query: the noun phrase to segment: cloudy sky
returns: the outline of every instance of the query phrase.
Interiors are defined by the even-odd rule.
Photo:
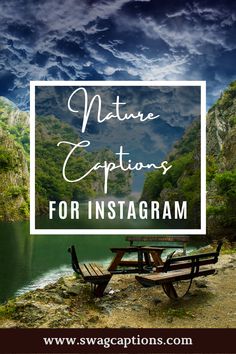
[[[236,1],[197,1],[115,0],[47,0],[1,0],[0,5],[0,94],[14,101],[20,108],[27,109],[29,104],[29,80],[36,80],[191,80],[207,80],[207,99],[208,107],[212,104],[229,82],[236,79],[235,68],[236,46]]]

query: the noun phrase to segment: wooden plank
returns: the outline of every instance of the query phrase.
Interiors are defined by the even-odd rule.
[[[110,275],[110,272],[106,271],[108,270],[105,270],[98,265],[94,263],[91,264],[91,265],[99,276],[102,275],[102,276],[106,275]]]
[[[81,272],[83,277],[87,279],[86,280],[98,277],[105,277],[110,276],[110,272],[109,272],[106,270],[104,270],[97,265],[95,264],[90,264],[88,263],[82,264],[80,262],[79,267],[79,268]]]
[[[108,271],[111,271],[116,270],[116,269],[125,253],[125,251],[123,250],[118,250],[111,263],[109,267],[108,266]]]
[[[136,276],[136,278],[141,284],[145,284],[149,286],[155,286],[153,285],[163,284],[176,281],[182,280],[186,280],[191,279],[191,272],[189,271],[183,270],[181,271],[173,271],[166,273],[160,273],[143,276]],[[215,269],[211,269],[207,268],[209,269],[200,270],[196,275],[195,273],[194,278],[206,275],[214,274],[215,273]]]
[[[180,270],[176,270],[167,272],[163,272],[155,274],[155,273],[147,275],[146,277],[147,277],[155,281],[155,280],[164,279],[169,279],[182,276],[183,275],[191,275],[191,269],[182,269]],[[206,269],[201,269],[199,270],[199,274],[200,274],[206,271],[211,270],[211,268],[204,268]]]
[[[95,277],[97,277],[97,274],[91,265],[92,264],[86,263],[85,266],[90,274],[90,276]]]
[[[140,246],[138,247],[142,249],[141,250],[149,251],[153,251],[157,252],[161,254],[165,249],[165,245],[164,247],[154,246]]]
[[[207,258],[211,259],[209,258],[215,259],[217,257],[217,253],[215,252],[210,252],[206,253],[202,253],[194,255],[182,256],[174,257],[170,260],[173,262],[183,261],[188,260],[192,260],[194,258],[202,259]]]
[[[190,241],[191,238],[188,236],[127,236],[126,239],[127,241],[132,242],[139,242],[137,241],[144,242],[154,241],[159,242],[185,242]]]
[[[199,266],[200,267],[207,265],[214,264],[215,262],[213,258],[210,259],[202,260],[192,262],[191,260],[181,261],[170,263],[170,265],[168,269],[168,271],[172,271],[174,270],[190,268]],[[163,270],[164,265],[161,265],[156,267],[156,271],[158,272],[162,272]]]
[[[150,253],[154,262],[155,265],[158,266],[162,264],[163,264],[163,262],[160,255],[161,253],[157,251],[151,251]]]
[[[91,263],[91,265],[96,273],[97,273],[98,276],[103,276],[104,275],[103,271],[97,264],[93,263]]]
[[[79,268],[81,272],[83,277],[87,277],[91,275],[90,274],[86,267],[85,268],[85,264],[83,264],[79,263]]]
[[[128,253],[134,253],[139,251],[140,250],[152,251],[152,250],[161,252],[165,250],[166,247],[165,246],[161,247],[157,246],[131,246],[129,247],[119,247],[109,249],[114,253],[123,252],[125,253],[123,254]]]
[[[136,252],[142,247],[140,246],[132,246],[128,247],[119,247],[111,248],[110,250],[114,253],[120,252],[120,251],[125,253],[129,253]]]

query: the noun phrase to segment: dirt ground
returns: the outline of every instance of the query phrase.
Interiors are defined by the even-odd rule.
[[[236,254],[221,255],[216,266],[217,270],[216,274],[207,277],[194,280],[193,285],[188,295],[177,301],[169,300],[160,286],[149,288],[142,287],[135,279],[135,275],[124,275],[114,276],[109,284],[106,295],[102,298],[94,298],[91,294],[90,286],[74,276],[62,278],[55,284],[51,284],[42,289],[35,290],[10,301],[7,305],[0,307],[0,328],[31,328],[35,327],[60,328],[168,328],[236,328]],[[183,291],[188,284],[184,283],[180,289]]]

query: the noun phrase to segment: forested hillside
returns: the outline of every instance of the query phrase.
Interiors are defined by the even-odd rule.
[[[57,117],[38,117],[36,125],[36,206],[37,214],[42,214],[47,212],[49,200],[85,200],[91,197],[98,197],[102,195],[104,186],[104,172],[102,171],[92,173],[88,176],[78,183],[68,183],[63,180],[61,171],[65,159],[69,151],[69,146],[64,145],[57,148],[58,141],[66,140],[75,143],[79,142],[79,138],[72,127],[56,118]],[[0,177],[1,181],[0,186],[0,221],[15,221],[29,218],[29,113],[18,110],[13,103],[4,98],[0,98]],[[110,150],[106,149],[91,153],[84,150],[72,157],[68,166],[68,172],[70,178],[82,176],[86,172],[97,162],[112,161],[116,160],[115,156]],[[131,175],[118,170],[110,174],[108,186],[108,193],[120,197],[127,195],[131,189]]]
[[[57,201],[64,200],[68,201],[73,200],[78,200],[82,201],[91,198],[104,196],[104,172],[99,170],[91,173],[85,178],[78,182],[74,183],[69,183],[64,180],[62,176],[62,167],[66,157],[71,147],[65,144],[57,146],[58,141],[68,141],[74,143],[78,143],[80,139],[72,127],[52,116],[48,117],[37,117],[36,133],[36,199],[37,213],[41,214],[46,212],[48,208],[48,200],[55,200]],[[82,176],[98,162],[104,163],[104,160],[111,161],[116,161],[116,157],[114,153],[107,149],[94,152],[89,152],[85,149],[81,149],[76,153],[72,155],[67,166],[67,174],[70,179],[76,179]],[[131,189],[131,175],[127,172],[122,172],[118,169],[110,174],[108,182],[108,195],[111,194],[120,197],[124,196],[130,193]]]
[[[236,215],[235,211],[236,199],[236,81],[231,83],[227,89],[209,111],[207,115],[207,224],[207,235],[212,238],[219,237],[219,238],[227,236],[231,240],[235,240],[236,236]],[[145,181],[142,198],[146,200],[166,200],[187,199],[190,203],[190,207],[193,208],[193,220],[195,219],[194,214],[198,207],[199,203],[199,152],[200,150],[197,141],[199,141],[199,126],[195,122],[186,132],[183,137],[168,157],[168,161],[172,161],[173,167],[166,176],[162,176],[159,171],[149,173]]]
[[[0,98],[0,221],[14,221],[24,219],[29,217],[29,115],[26,113],[19,110],[9,101],[3,98]]]
[[[200,128],[199,123],[194,122],[188,130],[185,133],[182,139],[177,143],[176,143],[174,148],[167,158],[172,165],[172,167],[166,175],[162,175],[162,171],[159,170],[148,173],[147,177],[145,181],[141,199],[146,201],[157,200],[162,203],[167,200],[170,201],[181,200],[187,200],[189,213],[188,217],[191,221],[190,227],[194,227],[192,225],[199,228],[199,214],[200,192],[200,151],[199,140]]]
[[[231,239],[235,239],[236,219],[235,206],[236,200],[236,82],[233,82],[209,111],[207,117],[207,218],[208,236],[226,236]],[[0,98],[0,221],[14,221],[29,218],[29,114],[18,110],[11,102],[4,98]],[[37,125],[37,147],[36,151],[37,159],[36,171],[37,179],[36,190],[37,212],[41,214],[47,212],[47,200],[69,200],[74,199],[83,200],[90,197],[97,197],[102,194],[104,181],[103,173],[92,173],[79,183],[65,183],[61,176],[62,165],[68,152],[68,147],[57,147],[57,142],[61,140],[68,140],[72,142],[78,142],[79,138],[72,127],[54,117],[39,117]],[[197,223],[200,198],[199,171],[200,158],[199,153],[199,126],[195,121],[174,148],[167,158],[173,163],[173,168],[164,176],[158,171],[148,173],[145,181],[141,200],[189,200],[189,207],[192,211],[191,222]],[[72,158],[68,166],[71,177],[81,175],[97,162],[106,160],[115,161],[115,155],[107,149],[92,154],[84,150]],[[126,196],[131,190],[131,175],[117,172],[110,177],[108,189],[118,196]]]
[[[236,240],[236,214],[235,210],[236,200],[236,80],[229,85],[228,89],[224,92],[216,103],[209,111],[207,117],[207,183],[208,219],[208,233],[221,236],[227,234],[228,238]]]

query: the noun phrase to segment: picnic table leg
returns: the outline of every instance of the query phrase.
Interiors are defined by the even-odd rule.
[[[138,269],[139,273],[142,273],[143,267],[143,253],[141,249],[139,250],[138,251]]]
[[[163,284],[162,287],[167,296],[171,299],[172,299],[176,300],[178,297],[178,295],[174,287],[173,283],[165,283],[167,284]]]
[[[154,264],[157,268],[158,266],[163,264],[163,262],[161,258],[159,253],[155,251],[151,251],[150,253],[153,259],[154,263]]]
[[[175,300],[181,297],[184,297],[189,291],[191,287],[192,283],[192,279],[191,279],[188,285],[187,290],[186,289],[183,291],[185,292],[180,295],[176,291],[174,286],[173,283],[171,283],[163,284],[162,287],[166,295],[170,298]]]
[[[102,297],[104,294],[104,292],[110,280],[109,278],[109,280],[100,284],[96,284],[94,287],[94,293],[95,297]]]
[[[151,267],[152,265],[151,257],[150,256],[149,252],[145,251],[144,252],[144,257],[146,265],[146,266]]]
[[[108,271],[111,271],[116,270],[116,269],[119,264],[121,260],[124,255],[125,252],[123,251],[118,251],[114,258],[113,259],[109,267],[108,266]]]
[[[105,288],[107,284],[106,285],[102,284],[98,284],[100,285],[95,285],[94,288],[94,296],[97,297],[102,297],[104,293],[105,289]]]

